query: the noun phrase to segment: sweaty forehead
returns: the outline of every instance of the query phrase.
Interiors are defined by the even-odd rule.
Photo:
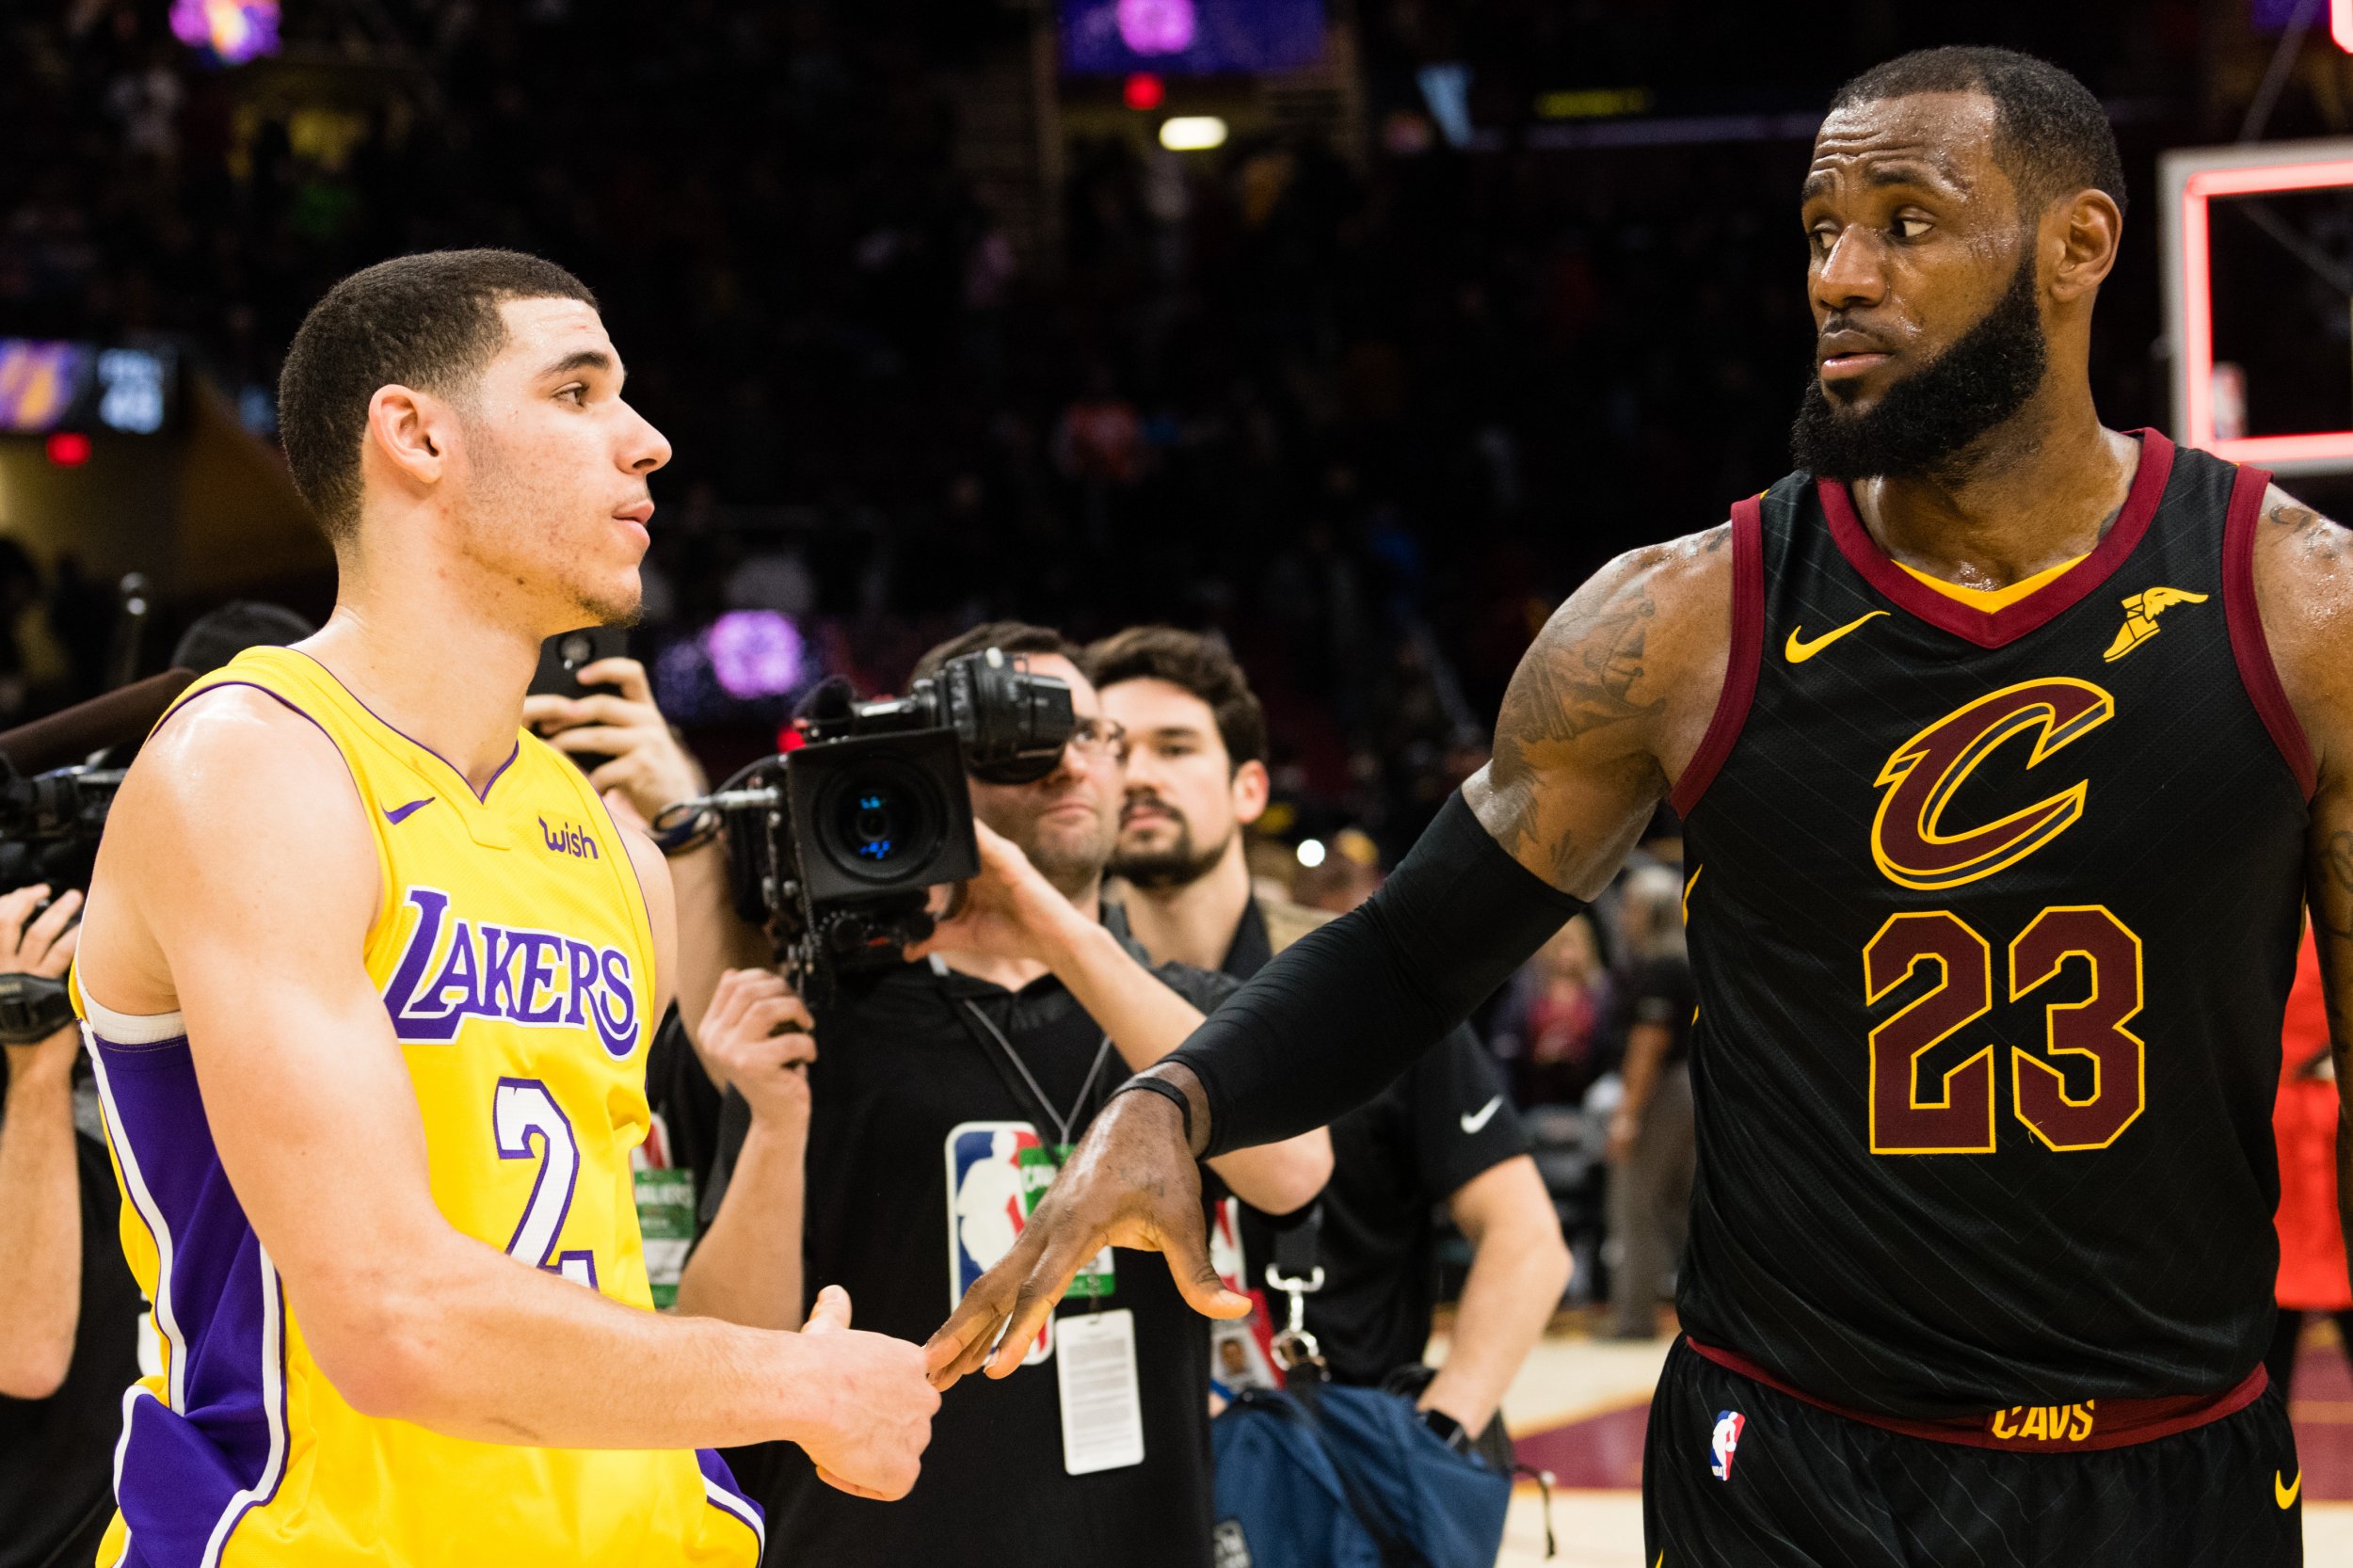
[[[1830,114],[1817,135],[1802,196],[1809,200],[1849,187],[1908,184],[1941,189],[1964,197],[1987,193],[1995,183],[2005,184],[1993,155],[1998,113],[1991,98],[1975,92],[1930,92],[1848,104]]]

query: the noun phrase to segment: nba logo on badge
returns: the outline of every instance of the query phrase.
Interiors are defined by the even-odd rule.
[[[1745,1417],[1737,1412],[1725,1411],[1719,1414],[1711,1437],[1711,1474],[1720,1480],[1728,1480],[1741,1432],[1745,1424]]]
[[[1056,1165],[1033,1127],[1025,1122],[966,1122],[953,1128],[945,1140],[951,1305],[957,1302],[978,1278],[1009,1252],[1055,1175]],[[1040,1364],[1051,1353],[1051,1319],[1024,1360],[1024,1365]]]

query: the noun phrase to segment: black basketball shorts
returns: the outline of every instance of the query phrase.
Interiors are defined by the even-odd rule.
[[[2284,1403],[2275,1387],[2231,1416],[2142,1443],[2090,1452],[2026,1453],[1966,1447],[1889,1431],[1819,1409],[1708,1360],[1679,1339],[1668,1358],[1650,1411],[1643,1475],[1645,1563],[1651,1568],[2278,1568],[2302,1563],[2301,1472]]]

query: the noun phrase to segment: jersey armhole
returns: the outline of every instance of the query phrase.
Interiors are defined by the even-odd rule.
[[[1757,686],[1764,639],[1764,586],[1761,495],[1737,503],[1732,511],[1733,599],[1727,669],[1715,711],[1699,747],[1672,792],[1669,800],[1678,816],[1688,819],[1738,740]]]
[[[2223,544],[2222,584],[2229,639],[2244,689],[2308,803],[2316,790],[2316,772],[2309,741],[2285,695],[2263,629],[2254,583],[2253,552],[2263,500],[2272,476],[2265,471],[2241,466],[2237,472],[2228,510]]]

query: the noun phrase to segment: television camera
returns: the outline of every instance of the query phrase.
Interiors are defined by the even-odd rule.
[[[732,894],[739,915],[769,931],[777,959],[796,990],[812,1000],[829,1000],[839,975],[899,965],[904,947],[932,934],[927,888],[969,878],[981,869],[966,776],[998,783],[1030,783],[1053,772],[1075,726],[1070,689],[1060,678],[1032,674],[994,648],[954,659],[896,700],[857,702],[839,680],[818,689],[796,722],[798,745],[748,766],[708,797],[674,807],[655,827],[696,820],[728,830]]]

